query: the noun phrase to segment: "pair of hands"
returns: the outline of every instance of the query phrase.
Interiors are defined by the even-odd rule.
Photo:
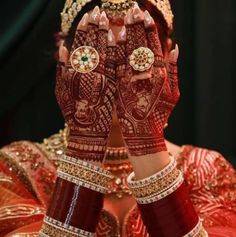
[[[90,46],[96,49],[99,55],[99,62],[96,68],[92,71],[88,73],[81,73],[75,70],[73,66],[73,61],[68,60],[68,53],[64,46],[60,48],[60,56],[61,62],[58,63],[56,86],[56,95],[58,102],[70,131],[68,145],[66,153],[71,156],[87,160],[102,161],[106,150],[107,139],[110,132],[112,120],[112,115],[115,105],[120,125],[125,142],[131,155],[137,156],[160,152],[166,150],[163,133],[164,126],[179,97],[178,83],[177,79],[176,52],[171,52],[170,57],[170,61],[167,65],[164,61],[162,49],[157,29],[155,25],[154,21],[147,11],[142,12],[137,5],[129,11],[125,19],[125,25],[120,32],[116,43],[114,35],[109,28],[109,21],[104,11],[102,14],[97,6],[90,15],[85,14],[78,25],[75,35],[71,50],[69,54],[70,59],[76,49],[82,46]],[[129,62],[129,58],[133,51],[140,47],[146,47],[152,50],[154,54],[154,62],[150,69],[144,72],[140,72],[133,69]],[[89,59],[87,63],[92,63]]]

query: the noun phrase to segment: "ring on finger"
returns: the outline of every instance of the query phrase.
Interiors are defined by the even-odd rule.
[[[147,70],[151,67],[154,62],[154,53],[149,48],[145,47],[140,47],[136,49],[132,52],[132,53],[129,58],[129,62],[131,66],[132,66],[134,70],[138,71],[142,71],[142,72]]]
[[[71,65],[74,70],[80,73],[88,73],[94,70],[97,66],[99,62],[99,55],[95,48],[88,46],[80,46],[72,52],[70,59]]]

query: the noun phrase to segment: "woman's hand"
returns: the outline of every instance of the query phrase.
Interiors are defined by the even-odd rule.
[[[58,65],[56,87],[55,93],[60,107],[66,122],[69,128],[69,140],[66,154],[84,160],[99,162],[103,161],[107,140],[111,125],[114,96],[116,91],[115,78],[114,53],[115,43],[114,34],[109,30],[109,22],[104,11],[101,15],[97,6],[90,15],[85,14],[79,24],[77,29],[69,56],[69,60],[67,62],[66,50],[64,46],[61,48],[60,53],[62,60]]]
[[[179,93],[177,79],[173,82],[168,76],[167,68],[163,56],[163,51],[156,26],[153,19],[147,11],[143,13],[136,4],[134,9],[129,11],[125,20],[126,24],[120,33],[118,41],[117,52],[117,71],[118,89],[117,112],[124,139],[131,155],[132,156],[141,156],[166,151],[163,130],[168,119],[179,98]],[[136,61],[132,55],[134,50],[143,47],[150,49],[153,53],[154,57],[154,61],[151,67],[146,65],[148,69],[144,70],[143,66],[138,68],[135,64]],[[152,61],[152,55],[150,52],[150,64]]]

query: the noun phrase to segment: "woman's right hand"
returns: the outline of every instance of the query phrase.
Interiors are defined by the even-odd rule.
[[[55,93],[60,107],[66,122],[69,128],[69,140],[66,154],[70,156],[82,159],[89,161],[102,162],[104,155],[108,136],[111,127],[114,96],[116,91],[115,78],[114,53],[115,41],[113,33],[109,29],[109,22],[104,11],[101,15],[99,8],[97,6],[90,15],[85,14],[81,20],[76,31],[73,44],[67,61],[68,55],[66,48],[62,45],[59,55],[63,62],[59,62],[57,72],[57,76]],[[92,71],[85,73],[81,72],[88,66],[92,67],[96,64],[95,60],[99,61],[97,66]],[[90,46],[84,50],[80,51],[79,48],[86,46]],[[83,61],[84,65],[79,66]]]

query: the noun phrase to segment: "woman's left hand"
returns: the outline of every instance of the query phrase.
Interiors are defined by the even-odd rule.
[[[169,77],[172,67],[171,68],[164,62],[163,51],[159,36],[158,30],[153,19],[147,11],[143,12],[136,4],[134,9],[129,11],[125,20],[126,24],[120,33],[118,41],[117,52],[117,68],[118,98],[116,104],[118,117],[121,127],[124,139],[131,155],[138,156],[155,153],[166,150],[163,131],[169,117],[179,98],[179,91],[178,87],[177,74],[173,75]]]

